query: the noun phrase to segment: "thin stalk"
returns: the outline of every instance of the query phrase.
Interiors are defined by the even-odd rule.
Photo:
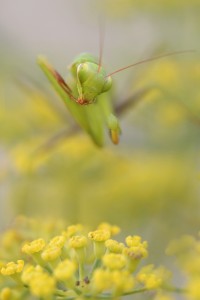
[[[100,267],[101,263],[101,259],[95,259],[94,263],[90,272],[89,278],[91,278],[93,273],[94,272],[96,268]]]

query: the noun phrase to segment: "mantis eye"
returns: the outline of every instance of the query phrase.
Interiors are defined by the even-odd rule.
[[[105,82],[103,86],[102,92],[105,92],[109,90],[112,86],[112,79],[109,75],[107,78],[106,76]]]
[[[82,63],[78,66],[77,70],[77,74],[79,78],[80,82],[83,82],[87,80],[89,73],[89,67],[87,63]]]

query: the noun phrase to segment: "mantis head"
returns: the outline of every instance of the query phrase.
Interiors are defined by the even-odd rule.
[[[72,74],[75,78],[77,82],[78,97],[77,102],[80,104],[90,104],[95,102],[97,96],[107,91],[111,88],[112,84],[112,78],[106,75],[106,71],[98,62],[94,57],[87,53],[83,53],[73,62],[70,68]]]

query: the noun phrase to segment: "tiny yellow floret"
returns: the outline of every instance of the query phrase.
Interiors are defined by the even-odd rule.
[[[161,286],[166,279],[169,278],[170,274],[166,269],[162,267],[154,268],[154,265],[147,265],[140,270],[136,277],[138,281],[144,285],[147,289],[155,289]]]
[[[55,290],[56,284],[56,283],[55,279],[46,273],[42,272],[44,273],[38,274],[39,275],[33,277],[29,284],[30,284],[30,288],[33,295],[40,297],[45,297],[52,296]]]
[[[36,253],[37,253],[43,250],[45,246],[45,241],[41,238],[36,240],[35,240],[29,243],[24,244],[22,248],[22,252],[23,252],[30,255]]]
[[[126,265],[126,263],[127,261],[125,256],[121,254],[109,253],[110,254],[105,254],[102,259],[103,261],[103,265],[107,268],[112,270],[115,269],[123,269]]]
[[[128,272],[124,270],[123,271],[115,270],[112,273],[112,279],[114,294],[119,294],[119,295],[129,291],[133,289],[135,282],[134,284],[134,279],[132,275]]]
[[[65,244],[66,238],[62,235],[58,235],[60,236],[56,236],[50,240],[49,245],[51,246],[60,247],[58,248],[63,248]]]
[[[41,255],[42,259],[45,261],[51,261],[56,260],[59,256],[60,258],[61,252],[61,248],[56,246],[48,245],[47,248],[45,248]]]
[[[142,247],[133,247],[129,248],[125,247],[123,250],[123,254],[127,255],[131,260],[139,260],[143,258],[147,257],[148,253],[146,249]]]
[[[8,276],[13,275],[17,273],[21,273],[23,269],[24,265],[24,261],[22,260],[18,260],[17,263],[13,262],[6,263],[8,264],[7,265],[1,268],[1,274],[5,276]]]
[[[129,291],[134,287],[134,279],[132,275],[128,272],[126,271],[113,270],[113,271],[109,270],[97,269],[94,273],[92,281],[94,291],[98,293],[107,291],[111,291],[114,294],[119,295]]]
[[[125,247],[123,243],[119,243],[118,241],[110,239],[108,239],[105,243],[105,247],[110,251],[108,252],[117,253],[122,253],[122,252],[124,248]]]
[[[128,247],[134,247],[141,246],[141,244],[144,248],[148,248],[146,247],[148,246],[146,241],[142,242],[141,239],[141,237],[139,236],[127,236],[126,239],[126,243]]]
[[[84,247],[87,245],[87,238],[84,236],[80,236],[76,235],[78,236],[74,236],[70,238],[69,242],[69,246],[72,248],[76,249]]]
[[[71,225],[66,228],[68,229],[64,231],[63,234],[65,237],[69,238],[78,233],[82,232],[83,230],[83,226],[81,224],[77,224],[75,225]]]
[[[55,278],[62,281],[67,280],[73,277],[76,271],[76,264],[74,262],[67,259],[59,263],[54,271]]]
[[[120,233],[121,230],[120,227],[119,227],[116,225],[112,225],[106,222],[101,223],[98,227],[98,229],[103,230],[111,231],[110,232],[111,236],[118,235],[116,234]]]
[[[88,238],[96,242],[104,242],[110,238],[110,232],[107,230],[99,230],[101,229],[91,232],[88,233]]]
[[[12,298],[12,292],[10,288],[6,287],[7,288],[3,288],[0,293],[0,299],[3,300],[12,300],[11,296]]]
[[[93,276],[92,281],[94,291],[98,293],[103,292],[103,291],[111,289],[112,285],[112,283],[111,272],[108,270],[98,269],[94,272]]]
[[[43,270],[38,264],[35,268],[33,265],[26,265],[24,269],[22,274],[21,279],[24,284],[29,285],[29,284],[33,277],[38,275],[39,274],[43,272]]]

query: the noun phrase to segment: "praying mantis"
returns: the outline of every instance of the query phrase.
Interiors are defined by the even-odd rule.
[[[192,50],[187,50],[185,51],[177,51],[148,58],[121,68],[108,74],[107,73],[101,62],[101,54],[99,59],[88,53],[82,53],[74,59],[69,68],[71,75],[69,82],[67,83],[64,79],[48,61],[44,56],[38,56],[37,61],[42,70],[52,85],[64,102],[75,120],[79,125],[82,128],[87,132],[93,141],[98,147],[102,147],[104,144],[104,135],[105,127],[107,127],[110,134],[111,141],[116,145],[119,143],[121,129],[119,121],[116,115],[116,112],[112,102],[109,98],[110,97],[109,92],[112,87],[112,76],[117,73],[134,66],[162,58],[173,55],[189,52]],[[125,103],[125,105],[132,100],[131,99]]]

